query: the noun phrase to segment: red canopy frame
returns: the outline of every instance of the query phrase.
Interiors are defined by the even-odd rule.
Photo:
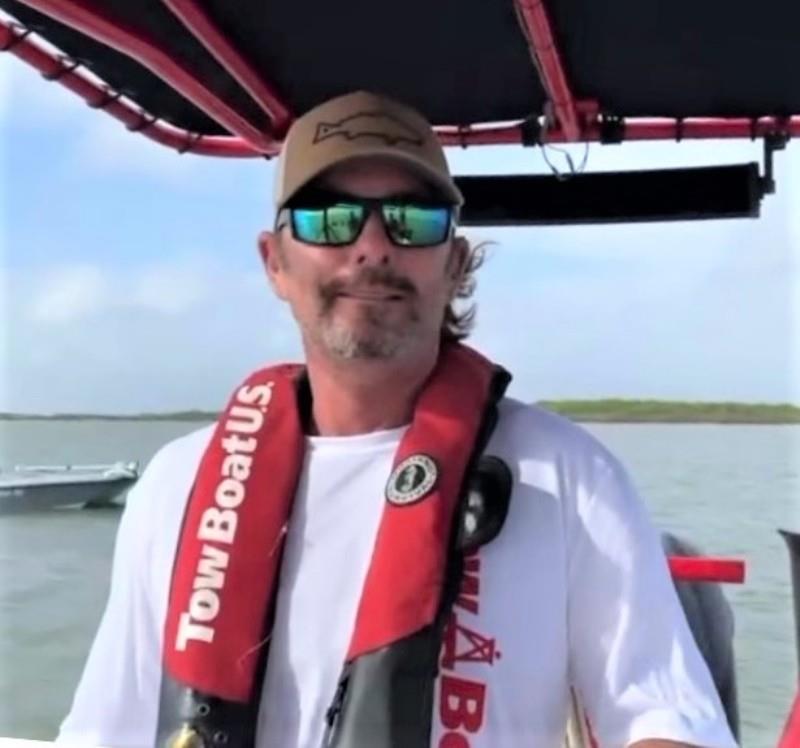
[[[239,136],[257,150],[267,153],[274,151],[275,141],[216,95],[169,54],[160,48],[146,36],[120,24],[102,10],[93,7],[84,0],[24,0],[26,5],[136,60],[171,86],[184,97],[233,134]]]
[[[90,107],[103,110],[126,126],[128,130],[139,133],[160,144],[182,153],[190,152],[202,155],[221,157],[235,157],[263,155],[238,138],[201,135],[177,128],[153,117],[131,103],[109,87],[98,84],[80,72],[80,68],[66,57],[54,55],[30,38],[30,32],[17,24],[11,24],[0,20],[0,51],[8,51],[36,69],[48,80],[57,82],[82,98]],[[272,155],[277,154],[277,146],[272,150]]]
[[[679,120],[666,118],[635,118],[619,121],[615,135],[600,122],[586,124],[581,132],[580,142],[612,142],[705,139],[756,139],[773,135],[800,136],[800,116],[782,118],[770,116],[755,118],[688,118]],[[515,145],[562,144],[571,142],[562,129],[541,129],[534,143],[524,136],[526,127],[525,122],[506,126],[461,128],[437,128],[443,144],[449,146],[500,145]]]
[[[116,99],[109,89],[92,84],[70,64],[67,71],[62,57],[50,54],[27,38],[28,30],[0,19],[0,51],[8,50],[81,96],[92,106],[106,110],[132,130],[139,131],[158,142],[182,152],[231,157],[271,156],[277,154],[292,114],[270,83],[248,63],[194,0],[162,0],[176,16],[268,115],[273,125],[269,134],[225,103],[204,84],[145,36],[118,25],[104,12],[91,6],[87,0],[22,0],[27,5],[123,53],[145,66],[233,135],[229,136],[205,136],[178,129]],[[800,136],[800,116],[745,118],[637,118],[606,121],[599,117],[597,103],[574,98],[543,0],[515,0],[519,18],[549,100],[547,109],[553,116],[514,124],[436,128],[443,145],[464,147],[483,145],[540,145],[550,143],[643,141],[697,139],[753,139],[774,136]]]
[[[10,52],[37,70],[48,80],[57,82],[79,96],[93,109],[102,109],[124,125],[129,131],[140,133],[151,140],[182,153],[195,153],[203,156],[234,157],[266,155],[257,151],[240,138],[192,133],[158,120],[129,102],[111,88],[96,83],[81,73],[79,67],[65,57],[54,55],[29,38],[30,32],[21,26],[0,20],[0,51]],[[277,144],[273,149],[269,155],[277,155]]]
[[[280,142],[266,136],[262,148],[257,148],[244,138],[232,136],[211,136],[192,133],[159,120],[121,98],[110,87],[99,85],[81,73],[80,67],[67,58],[50,52],[31,38],[32,32],[21,25],[0,19],[0,51],[8,51],[36,69],[47,79],[58,82],[85,100],[89,106],[105,111],[120,121],[129,129],[179,152],[220,157],[261,157],[278,155]],[[693,118],[680,121],[668,119],[634,119],[621,122],[619,132],[622,141],[701,139],[758,138],[781,133],[800,137],[800,115],[786,119],[767,117],[752,120],[743,118],[731,119]],[[525,123],[462,128],[437,127],[440,139],[444,146],[510,145],[535,144],[527,142],[524,136]],[[538,143],[565,143],[568,139],[562,129],[543,129],[539,130]],[[588,142],[605,140],[601,124],[594,123],[582,131],[582,138]]]
[[[582,129],[578,117],[578,110],[575,99],[571,91],[559,50],[556,44],[548,15],[542,0],[514,0],[521,25],[529,44],[540,79],[549,98],[555,119],[567,141],[576,141],[580,139]]]
[[[291,123],[292,115],[286,104],[282,101],[274,87],[263,78],[223,34],[209,16],[198,4],[196,0],[163,0],[164,3],[195,36],[215,58],[250,95],[271,118],[273,136],[282,137]]]

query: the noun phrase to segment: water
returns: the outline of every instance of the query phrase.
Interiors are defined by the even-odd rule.
[[[744,557],[748,564],[747,584],[725,588],[738,616],[736,640],[743,742],[748,748],[774,748],[793,694],[796,673],[787,554],[775,528],[800,528],[800,426],[631,425],[605,424],[588,426],[627,463],[659,526],[691,539],[709,553]],[[44,739],[51,738],[67,709],[107,596],[109,566],[119,515],[118,510],[66,511],[0,519],[0,735]],[[196,423],[164,422],[96,422],[0,422],[0,464],[63,462],[99,462],[138,459],[144,464],[163,442],[199,427]]]

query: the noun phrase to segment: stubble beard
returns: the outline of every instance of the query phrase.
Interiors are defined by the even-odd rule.
[[[358,325],[339,319],[330,314],[320,317],[318,331],[319,342],[330,355],[342,360],[390,360],[400,358],[412,350],[421,337],[417,333],[419,329],[419,317],[415,310],[409,310],[409,315],[392,325],[381,309],[369,307],[362,310],[363,318]]]
[[[424,339],[420,314],[416,304],[418,298],[415,287],[407,279],[396,276],[392,271],[382,268],[370,268],[363,271],[355,282],[347,284],[338,281],[332,281],[320,287],[318,313],[314,330],[305,330],[328,354],[341,360],[390,360],[400,358],[414,349]],[[343,319],[335,307],[342,303],[341,294],[357,287],[365,288],[372,287],[401,292],[404,296],[403,300],[388,303],[389,307],[394,304],[403,304],[404,313],[399,315],[385,304],[362,304],[357,311],[358,319]]]

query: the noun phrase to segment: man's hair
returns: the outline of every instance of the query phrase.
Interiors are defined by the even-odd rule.
[[[486,258],[486,248],[490,242],[485,242],[472,246],[462,237],[463,242],[467,242],[467,255],[465,267],[461,281],[455,293],[454,300],[446,308],[441,331],[441,340],[449,342],[457,342],[466,339],[474,328],[477,309],[474,303],[462,311],[456,311],[455,306],[456,300],[465,300],[471,298],[474,292],[476,285],[475,273],[483,264]]]

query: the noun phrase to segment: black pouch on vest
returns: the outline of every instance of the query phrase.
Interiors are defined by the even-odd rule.
[[[328,726],[323,744],[325,748],[430,748],[435,685],[444,630],[463,576],[463,555],[495,539],[502,528],[508,512],[512,483],[512,473],[503,461],[493,456],[482,456],[471,474],[455,526],[448,579],[440,612],[434,624],[388,647],[362,656],[345,666],[334,701],[327,715]]]

